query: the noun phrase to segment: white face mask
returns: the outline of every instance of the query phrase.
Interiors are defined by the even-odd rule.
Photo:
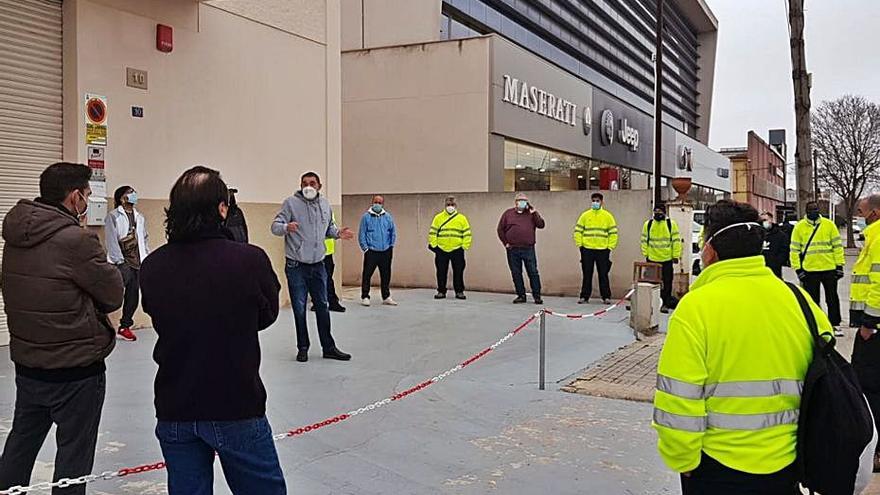
[[[766,220],[762,222],[765,229],[770,230],[772,226],[772,224],[770,221],[766,221]]]
[[[454,214],[456,210],[456,208],[457,207],[449,205],[451,206],[446,206],[446,212],[451,215],[452,214]]]
[[[85,203],[85,209],[80,213],[76,211],[74,212],[78,218],[82,218],[86,216],[89,208],[89,202],[87,198],[80,192],[78,192],[79,196],[82,198]]]
[[[709,266],[711,263],[706,262],[706,249],[717,235],[725,231],[736,227],[745,226],[749,231],[753,226],[759,228],[763,226],[755,222],[741,222],[739,223],[735,223],[727,226],[714,233],[709,239],[705,241],[703,247],[700,252],[700,257],[704,268]]]
[[[317,189],[310,186],[305,186],[307,187],[303,187],[301,191],[303,195],[306,199],[311,200],[315,199],[318,195],[318,191]]]

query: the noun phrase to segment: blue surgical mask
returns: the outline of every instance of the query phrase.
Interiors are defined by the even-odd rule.
[[[382,213],[384,209],[383,205],[378,203],[376,203],[372,205],[371,209],[374,213],[378,214]]]
[[[593,203],[592,201],[591,208],[594,210],[599,210],[601,207],[601,203],[596,201],[594,201]]]
[[[517,208],[520,210],[525,210],[528,206],[528,201],[524,200],[518,200],[517,203]]]
[[[819,219],[820,215],[818,212],[810,212],[812,213],[807,213],[807,218],[811,221],[815,221]]]
[[[127,199],[130,204],[135,205],[136,205],[138,201],[138,197],[137,193],[133,191],[127,194]]]
[[[859,229],[863,231],[865,230],[867,226],[866,219],[862,217],[860,217],[855,219],[856,226],[860,228]]]

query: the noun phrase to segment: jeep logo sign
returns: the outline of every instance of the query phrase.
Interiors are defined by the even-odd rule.
[[[630,150],[634,152],[638,151],[639,143],[639,134],[638,130],[632,127],[628,126],[627,119],[623,118],[620,122],[619,137],[620,142],[628,146]]]

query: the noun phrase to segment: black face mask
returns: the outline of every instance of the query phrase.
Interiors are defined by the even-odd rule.
[[[665,214],[661,213],[655,213],[653,217],[655,221],[661,221],[665,219]]]
[[[810,212],[806,215],[809,220],[814,221],[818,220],[820,216],[821,215],[817,212]]]

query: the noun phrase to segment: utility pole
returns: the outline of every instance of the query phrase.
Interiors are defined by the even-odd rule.
[[[811,136],[810,113],[811,104],[810,99],[811,77],[806,68],[804,33],[804,0],[788,0],[788,6],[790,41],[796,122],[796,148],[795,157],[797,169],[797,207],[799,218],[805,214],[805,206],[815,192],[811,190],[811,175],[815,175],[811,161]]]
[[[653,169],[654,179],[654,208],[661,204],[662,200],[661,192],[662,160],[662,86],[663,64],[663,47],[664,13],[665,0],[657,0],[656,5],[657,18],[656,23],[655,58],[655,92],[654,125],[654,165]]]
[[[815,201],[820,201],[820,192],[818,182],[818,154],[817,150],[812,150],[812,161],[813,179],[814,197]]]

